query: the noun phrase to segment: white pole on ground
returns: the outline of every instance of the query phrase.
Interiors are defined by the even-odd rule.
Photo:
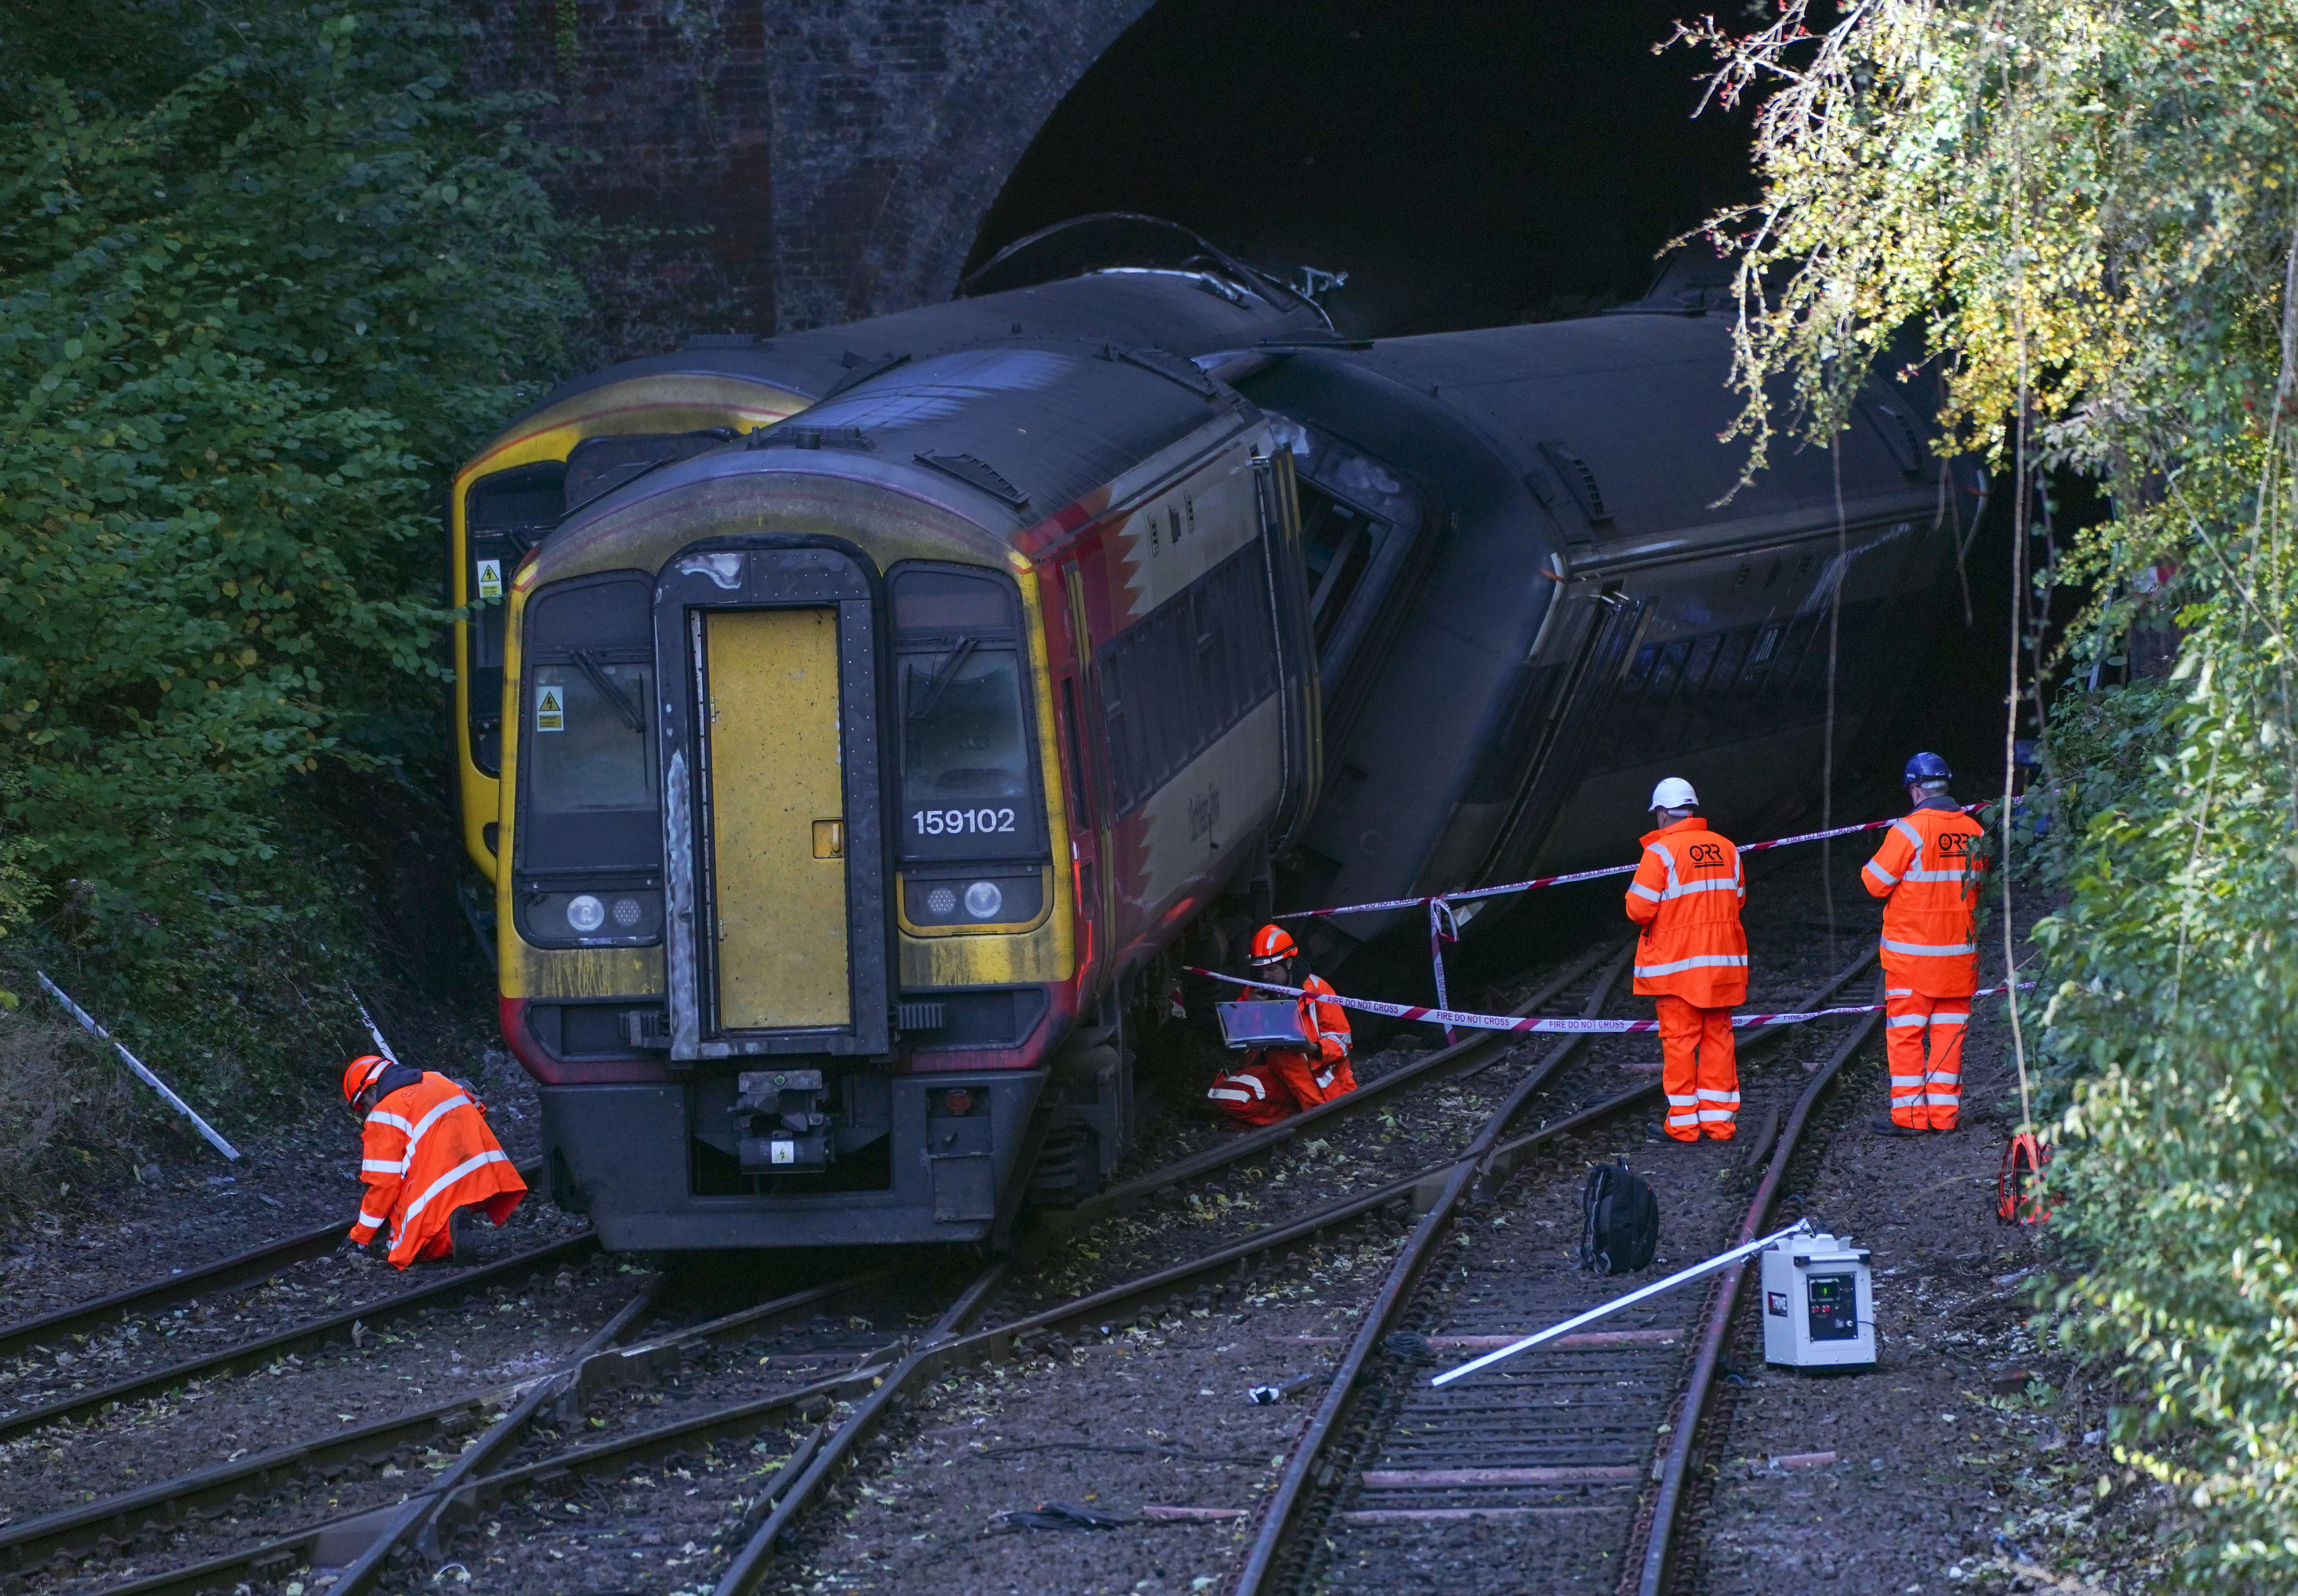
[[[355,989],[349,989],[379,1054],[395,1065],[401,1062],[379,1030]]]
[[[1790,1237],[1813,1233],[1809,1221],[1804,1220],[1792,1226],[1741,1245],[1615,1300],[1432,1378],[1431,1386],[1441,1386],[1560,1337],[1628,1306],[1715,1271]]]
[[[91,1034],[111,1043],[122,1060],[140,1078],[194,1125],[206,1139],[228,1160],[237,1162],[241,1156],[235,1148],[143,1063],[57,986],[42,972],[35,971],[41,986]]]

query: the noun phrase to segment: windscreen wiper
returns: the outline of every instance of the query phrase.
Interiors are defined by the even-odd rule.
[[[911,706],[908,719],[921,721],[928,716],[965,662],[979,646],[979,638],[969,634],[959,640],[944,666],[930,678],[919,701]]]
[[[644,721],[640,709],[611,679],[599,663],[594,653],[588,651],[576,651],[574,657],[592,684],[613,704],[629,729],[636,734],[644,734]]]

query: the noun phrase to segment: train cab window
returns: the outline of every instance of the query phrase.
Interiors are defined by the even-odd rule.
[[[899,851],[905,859],[920,861],[1041,856],[1046,848],[1027,703],[1022,626],[1017,596],[1002,576],[913,567],[892,578],[902,748]]]
[[[466,495],[463,586],[468,605],[467,687],[469,741],[475,765],[490,776],[499,773],[500,763],[500,722],[507,602],[509,580],[522,559],[562,517],[565,466],[552,461],[494,473],[473,483]]]
[[[526,613],[519,741],[517,869],[522,876],[656,870],[660,855],[649,583],[643,577],[618,575],[558,584],[531,599]]]

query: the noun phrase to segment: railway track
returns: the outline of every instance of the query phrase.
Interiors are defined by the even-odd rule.
[[[700,1402],[696,1411],[580,1446],[531,1446],[540,1455],[502,1466],[542,1425],[678,1377],[698,1353],[767,1331],[885,1288],[892,1271],[872,1270],[624,1346],[605,1345],[639,1328],[662,1304],[657,1282],[621,1307],[577,1353],[541,1376],[472,1390],[351,1427],[294,1439],[142,1487],[0,1527],[0,1583],[121,1593],[228,1589],[282,1567],[335,1564],[338,1592],[359,1589],[400,1550],[435,1549],[455,1521],[517,1492],[610,1476],[662,1456],[686,1454],[860,1402],[834,1428],[816,1419],[779,1472],[778,1488],[734,1503],[751,1542],[736,1561],[730,1588],[747,1588],[793,1522],[914,1384],[955,1367],[1010,1354],[1052,1336],[1086,1331],[1238,1277],[1374,1213],[1404,1211],[1442,1167],[1436,1165],[1311,1211],[1187,1263],[1023,1313],[987,1332],[971,1327],[995,1299],[996,1285],[977,1282],[957,1296],[963,1313],[938,1323],[916,1343],[880,1337],[831,1374],[727,1402]],[[324,1317],[0,1419],[11,1436],[99,1418],[194,1380],[214,1380],[268,1366],[293,1351],[468,1298],[588,1248],[584,1237],[521,1253],[484,1270]],[[274,1275],[313,1255],[316,1231],[15,1329],[19,1349]],[[1120,1214],[1159,1190],[1180,1188],[1243,1160],[1266,1157],[1289,1138],[1263,1135],[1186,1159],[1108,1195],[1097,1212]],[[1402,1065],[1340,1107],[1368,1115],[1409,1085],[1465,1074],[1499,1060],[1507,1049],[1479,1038]],[[432,1479],[375,1502],[263,1534],[266,1501],[302,1502],[321,1486],[341,1502],[343,1481],[375,1485],[437,1459]],[[105,1581],[106,1565],[120,1572],[223,1538],[241,1543],[167,1571]],[[1607,950],[1572,962],[1520,1007],[1529,1013],[1587,975]]]
[[[346,1429],[289,1439],[246,1456],[0,1528],[0,1588],[137,1596],[277,1586],[312,1568],[345,1596],[410,1559],[453,1559],[490,1513],[501,1523],[525,1513],[528,1536],[589,1555],[607,1548],[643,1557],[662,1472],[698,1482],[685,1492],[709,1526],[678,1543],[690,1561],[718,1561],[718,1596],[743,1596],[758,1586],[796,1527],[844,1474],[869,1461],[873,1436],[938,1379],[1055,1347],[1109,1341],[1155,1313],[1233,1303],[1367,1222],[1393,1233],[1426,1210],[1415,1238],[1439,1236],[1462,1204],[1484,1201],[1520,1167],[1657,1097],[1657,1081],[1628,1081],[1513,1139],[1504,1132],[1542,1094],[1560,1102],[1559,1073],[1587,1039],[1569,1037],[1509,1079],[1504,1070],[1486,1079],[1505,1098],[1468,1145],[1355,1191],[1207,1246],[1184,1260],[980,1324],[1018,1294],[1002,1265],[937,1294],[911,1270],[851,1273],[696,1324],[647,1332],[677,1306],[658,1281],[629,1287],[581,1345],[536,1374],[466,1391]],[[1512,1061],[1525,1040],[1484,1036],[1403,1063],[1329,1109],[1188,1156],[1103,1194],[1053,1230],[1073,1236],[1246,1165],[1261,1165],[1424,1090]],[[1624,962],[1608,946],[1573,959],[1517,1008],[1534,1013],[1587,982],[1582,1012],[1594,1015],[1608,1001]],[[262,1366],[252,1345],[211,1356],[203,1378]],[[136,1394],[79,1394],[69,1417],[83,1423]],[[1309,1481],[1335,1426],[1326,1423],[1287,1472]],[[901,1284],[909,1287],[909,1336],[880,1331]],[[1353,1391],[1375,1357],[1346,1358],[1334,1392]],[[340,1334],[342,1313],[267,1337]],[[89,1325],[127,1310],[113,1299],[70,1312]],[[1671,1343],[1647,1335],[1633,1344],[1642,1357],[1674,1355]],[[1410,1279],[1383,1297],[1385,1320],[1412,1296]],[[250,1254],[227,1262],[244,1280],[266,1278]],[[61,1420],[27,1412],[16,1435]],[[179,1367],[137,1378],[144,1382],[192,1378]],[[525,1255],[497,1268],[533,1268]],[[583,1513],[573,1529],[554,1514]],[[599,1514],[630,1528],[591,1525]]]
[[[1704,1455],[1700,1424],[1718,1379],[1742,1271],[1721,1276],[1707,1300],[1660,1298],[1643,1312],[1439,1390],[1425,1378],[1438,1362],[1455,1362],[1618,1295],[1619,1287],[1578,1273],[1533,1230],[1459,1226],[1473,1202],[1531,1172],[1521,1150],[1499,1139],[1514,1102],[1501,1106],[1398,1256],[1260,1516],[1233,1587],[1237,1596],[1305,1589],[1381,1592],[1617,1585],[1623,1595],[1654,1596],[1678,1588],[1677,1533]],[[1774,1207],[1814,1107],[1875,1027],[1871,1016],[1846,1033],[1808,1082],[1743,1075],[1745,1141],[1652,1150],[1664,1205],[1663,1235],[1685,1236],[1670,1206],[1693,1211],[1692,1257],[1752,1238]],[[1726,1184],[1762,1168],[1754,1200],[1728,1233],[1697,1235],[1699,1218],[1719,1230],[1714,1198],[1669,1205],[1668,1197],[1706,1176]],[[1860,978],[1873,961],[1867,953],[1806,994],[1814,1008]],[[1577,1169],[1551,1174],[1549,1205],[1567,1203]],[[1629,1105],[1615,1102],[1580,1118],[1589,1127]],[[1743,1059],[1767,1040],[1761,1032],[1742,1041]]]

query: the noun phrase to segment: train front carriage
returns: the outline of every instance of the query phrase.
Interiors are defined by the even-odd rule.
[[[469,612],[456,629],[456,761],[466,851],[487,879],[497,875],[505,598],[517,565],[569,517],[629,481],[791,415],[890,370],[941,352],[1014,341],[1088,337],[1165,349],[1184,356],[1326,329],[1317,308],[1183,229],[1144,217],[1080,217],[1016,243],[989,266],[966,299],[764,340],[737,335],[698,336],[678,352],[626,361],[566,382],[508,424],[459,472],[449,498],[450,601]]]
[[[773,428],[647,473],[556,531],[514,580],[506,655],[499,946],[504,1032],[541,1086],[553,1193],[617,1249],[983,1240],[1049,1164],[1086,1181],[1115,1162],[1131,1126],[1125,1062],[1112,1035],[1118,984],[1264,856],[1264,842],[1304,813],[1315,789],[1317,687],[1286,465],[1257,411],[1184,360],[1151,351],[1047,341],[913,361]]]

